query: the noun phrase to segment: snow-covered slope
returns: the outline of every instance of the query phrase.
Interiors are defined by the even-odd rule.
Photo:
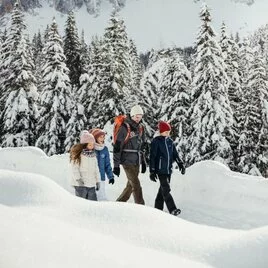
[[[1,241],[0,252],[0,267],[26,267],[30,268],[41,267],[94,267],[200,267],[266,268],[268,264],[268,218],[267,211],[268,199],[267,194],[268,186],[265,179],[233,173],[221,164],[212,161],[202,162],[187,170],[187,175],[183,177],[175,172],[172,183],[173,193],[177,203],[181,203],[182,213],[180,217],[175,217],[157,210],[151,207],[156,191],[156,184],[148,180],[148,173],[142,176],[141,180],[147,205],[143,206],[131,203],[107,202],[94,202],[78,198],[61,187],[69,178],[65,172],[67,165],[67,156],[46,157],[41,151],[33,148],[0,149],[0,214],[1,220],[0,237]],[[107,190],[111,200],[121,191],[126,181],[124,174]],[[186,216],[189,210],[198,215],[200,221],[193,222]],[[31,173],[44,173],[50,168],[51,177],[58,177],[57,183],[45,176]],[[202,217],[206,218],[209,214],[212,224],[202,224]],[[239,221],[227,222],[234,214],[239,218],[240,226],[236,226]],[[198,206],[208,208],[205,214],[199,210]],[[255,221],[254,225],[249,218],[252,212]],[[23,169],[29,173],[17,171]],[[218,228],[225,223],[225,228]]]
[[[172,178],[172,191],[176,202],[183,211],[182,218],[193,222],[233,229],[249,229],[263,226],[268,224],[268,213],[265,211],[268,206],[268,181],[260,177],[256,177],[233,172],[223,165],[214,161],[206,161],[195,164],[188,169],[186,175],[182,176],[176,169]],[[27,172],[43,175],[50,178],[62,187],[73,194],[73,190],[70,184],[70,173],[69,158],[68,154],[64,155],[55,155],[51,157],[47,157],[42,150],[32,147],[25,147],[23,148],[4,148],[0,149],[0,169],[6,169],[14,171]],[[153,207],[156,193],[158,189],[158,184],[150,182],[148,173],[140,175],[146,204]],[[109,200],[114,200],[119,196],[126,183],[126,179],[123,171],[119,179],[117,176],[115,185],[107,184],[107,195]]]
[[[168,2],[163,0],[128,0],[125,7],[120,12],[126,23],[128,34],[133,39],[141,52],[153,48],[161,48],[173,46],[186,46],[193,45],[200,24],[199,15],[201,1],[168,0]],[[238,31],[243,37],[267,22],[266,10],[268,6],[268,2],[264,0],[258,0],[252,5],[247,5],[233,1],[224,1],[206,0],[207,4],[211,7],[213,24],[218,33],[223,20],[229,29],[234,33]],[[112,5],[107,1],[103,1],[101,5],[101,12],[98,17],[88,14],[85,5],[75,11],[78,28],[85,31],[85,38],[89,42],[94,34],[102,34],[107,23],[112,10]],[[37,8],[32,12],[26,14],[26,19],[31,36],[38,31],[38,29],[44,30],[49,23],[50,25],[54,16],[60,27],[62,35],[66,19],[66,15],[56,11],[54,7],[47,4],[47,1],[42,2],[42,8]]]

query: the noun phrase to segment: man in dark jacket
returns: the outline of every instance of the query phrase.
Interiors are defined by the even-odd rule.
[[[169,136],[170,135],[171,127],[167,122],[160,121],[158,125],[160,136],[155,137],[151,143],[150,160],[150,179],[155,182],[159,178],[160,184],[158,193],[155,200],[155,208],[163,210],[164,204],[165,203],[171,215],[176,215],[180,214],[181,210],[177,208],[170,192],[170,182],[172,171],[172,166],[174,161],[176,161],[182,174],[185,174],[185,168],[179,156],[173,141]]]
[[[130,115],[124,121],[119,130],[117,136],[114,146],[113,156],[114,166],[113,173],[118,176],[120,175],[120,164],[122,165],[126,174],[128,180],[125,188],[117,200],[118,201],[126,202],[130,197],[132,192],[134,199],[135,203],[140,204],[145,204],[143,197],[142,190],[138,176],[139,175],[141,160],[141,149],[144,142],[144,130],[141,121],[143,114],[142,108],[138,105],[131,108]],[[145,164],[143,162],[143,170],[145,173],[144,166]]]

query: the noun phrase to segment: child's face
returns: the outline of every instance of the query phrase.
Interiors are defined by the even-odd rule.
[[[90,150],[94,149],[94,144],[95,143],[91,142],[89,143],[88,143],[86,148]]]
[[[168,137],[170,136],[170,131],[164,131],[166,132],[163,132],[159,135],[163,136]]]
[[[105,135],[102,135],[97,138],[97,143],[99,144],[103,144],[105,139]]]

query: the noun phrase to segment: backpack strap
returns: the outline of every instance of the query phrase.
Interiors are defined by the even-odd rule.
[[[129,124],[125,122],[123,123],[125,124],[127,129],[127,133],[126,137],[124,141],[124,143],[125,145],[128,141],[130,137],[130,135],[131,129]]]

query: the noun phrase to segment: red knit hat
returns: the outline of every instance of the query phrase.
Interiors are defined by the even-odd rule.
[[[89,130],[89,134],[90,132],[94,137],[97,142],[97,139],[101,136],[106,134],[104,131],[98,128],[94,128],[94,129]]]
[[[166,131],[171,131],[171,127],[170,124],[164,121],[159,121],[158,126],[158,127],[160,134]]]

